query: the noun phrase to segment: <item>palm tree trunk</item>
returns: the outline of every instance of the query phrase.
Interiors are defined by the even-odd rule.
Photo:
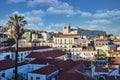
[[[16,44],[15,51],[16,49],[15,58],[15,80],[18,80],[18,36],[16,40]]]

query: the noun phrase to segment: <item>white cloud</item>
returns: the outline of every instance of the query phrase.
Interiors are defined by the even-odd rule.
[[[87,21],[87,23],[92,24],[108,24],[112,22],[110,20],[102,19],[96,19],[98,20],[94,19],[96,20],[91,20]]]
[[[120,17],[120,10],[116,9],[112,9],[114,10],[98,10],[94,13],[87,12],[83,11],[77,10],[77,13],[81,15],[82,17],[86,17],[97,18],[97,19],[101,18],[105,19],[103,18],[112,18],[110,19],[117,17],[115,18]]]
[[[26,0],[8,0],[8,3],[15,3],[26,2]]]
[[[119,17],[120,15],[120,10],[115,9],[113,10],[97,10],[95,14],[93,14],[93,17],[96,18],[106,18]]]
[[[0,26],[1,26],[5,27],[6,25],[6,20],[0,20]]]
[[[88,15],[82,16],[83,11],[79,12],[79,15],[80,13],[82,17],[85,18],[87,17],[88,19],[84,22],[86,23],[82,25],[87,27],[86,28],[90,29],[103,30],[107,31],[107,33],[120,34],[119,30],[120,30],[119,24],[120,20],[120,10],[114,9],[112,10],[98,10],[94,13],[90,13],[90,14],[91,15],[87,16]]]
[[[28,6],[32,7],[38,5],[45,6],[52,7],[60,9],[71,9],[73,7],[71,6],[67,3],[63,2],[59,0],[30,0],[29,2],[28,0],[28,4],[27,2]]]
[[[62,31],[62,27],[66,24],[62,23],[61,24],[59,23],[54,23],[56,24],[52,24],[48,25],[48,28],[47,26],[45,30],[50,31],[59,32],[57,31]]]
[[[75,14],[77,13],[73,10],[72,5],[71,7],[68,3],[57,0],[33,0],[28,2],[28,6],[32,7],[38,5],[43,5],[49,7],[47,9],[47,13],[50,14],[64,14],[68,16],[70,16]]]
[[[33,15],[40,16],[44,16],[45,14],[45,12],[41,10],[33,10],[29,12],[26,12],[25,14],[30,16]]]
[[[48,14],[59,14],[60,16],[60,14],[69,16],[74,15],[77,13],[74,9],[73,11],[73,7],[67,3],[65,2],[63,2],[59,0],[28,0],[30,1],[26,1],[26,2],[29,7],[42,6],[48,6],[46,7],[47,9],[46,10]],[[36,12],[36,11],[33,12],[37,14],[42,13],[41,11],[37,12],[39,11]],[[14,2],[14,0],[9,0],[12,2]],[[24,0],[24,1],[25,1],[26,0]],[[19,2],[20,1],[18,1],[18,2]],[[22,2],[22,1],[21,0],[21,2]],[[29,14],[29,13],[28,12],[28,14]],[[44,14],[44,13],[43,12],[43,14]],[[17,1],[17,0],[16,0],[16,1]]]
[[[41,22],[43,20],[39,17],[32,16],[30,17],[26,16],[25,19],[29,22],[33,22],[38,23],[36,22]]]
[[[83,17],[91,17],[93,15],[89,12],[86,12],[78,10],[77,9],[76,13],[81,15]]]
[[[29,1],[28,1],[27,5],[31,7],[33,7],[37,5],[41,5],[39,4],[49,6],[54,5],[52,6],[59,4],[59,1],[57,0],[31,0]]]
[[[16,14],[20,15],[25,16],[25,20],[26,20],[28,24],[24,26],[26,27],[25,28],[33,29],[36,30],[40,30],[43,26],[44,28],[44,22],[42,18],[45,14],[42,10],[31,10],[33,11],[29,11],[27,12],[21,13],[17,11],[13,12],[12,14],[8,15],[6,19],[2,20],[0,20],[0,24],[4,26],[5,25],[6,25],[6,22],[4,21],[7,21],[9,15],[10,16]],[[3,24],[4,22],[5,24]]]
[[[60,9],[56,9],[53,7],[51,7],[47,9],[47,13],[50,14],[65,14],[69,16],[76,14],[74,11],[70,9],[70,10],[63,9],[65,10]]]
[[[17,14],[18,15],[25,16],[25,14],[23,13],[17,12],[19,11],[15,11],[11,14],[13,15]],[[10,16],[11,16],[11,15],[10,14]]]

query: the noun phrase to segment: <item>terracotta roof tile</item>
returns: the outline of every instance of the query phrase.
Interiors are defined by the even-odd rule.
[[[76,65],[77,64],[82,64],[80,63],[85,64],[83,65],[87,67],[91,66],[91,60],[75,60]]]
[[[116,76],[117,80],[120,80],[120,76]]]
[[[12,67],[14,67],[14,63],[11,59],[7,59],[5,60],[0,60],[0,71],[3,70],[8,69]]]
[[[80,45],[73,45],[72,48],[82,48],[82,46]]]
[[[2,50],[5,50],[9,48],[9,46],[1,46],[0,48],[0,52]]]
[[[120,57],[110,57],[109,60],[110,64],[112,64],[119,65],[120,63]]]
[[[88,47],[83,47],[83,50],[93,50],[95,49],[91,46],[86,46]]]
[[[116,80],[115,77],[116,76],[107,76],[107,79],[105,80]]]
[[[56,65],[62,72],[63,70],[63,72],[68,70],[72,68],[74,65],[75,67],[75,65],[74,61],[69,59],[70,60],[62,61],[64,62],[60,62]]]
[[[109,54],[120,54],[120,52],[114,51],[108,51]]]
[[[107,39],[97,39],[94,41],[110,41]]]
[[[43,67],[37,70],[30,72],[32,73],[43,74],[48,75],[58,70],[54,65],[49,65],[44,67]]]
[[[15,64],[11,59],[8,59],[4,60],[0,60],[0,71],[3,70],[10,69],[8,68],[12,68],[16,65]],[[22,66],[28,63],[22,62],[17,64],[19,65],[17,66]]]
[[[42,59],[38,58],[30,62],[30,64],[49,64],[47,63],[54,65],[58,63],[63,61],[64,60],[58,59],[47,59],[43,58],[45,59],[41,58]]]
[[[71,73],[65,72],[67,73],[64,73],[60,75],[59,75],[57,80],[96,80],[94,79],[93,78],[86,75],[84,75],[80,73],[76,72],[75,73]]]
[[[108,72],[108,68],[104,67],[96,66],[95,68],[95,72]]]
[[[39,52],[32,52],[27,56],[25,57],[28,58],[54,58],[67,54],[65,52],[58,50],[50,50],[52,51]]]
[[[83,36],[82,34],[64,34],[59,36],[61,38],[75,38]]]
[[[38,46],[36,47],[19,47],[18,51],[20,52],[25,51],[33,50],[46,49],[51,47],[47,46]],[[10,51],[15,52],[15,48],[13,47],[9,48]]]

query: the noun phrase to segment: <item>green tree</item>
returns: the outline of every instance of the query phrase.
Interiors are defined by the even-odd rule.
[[[14,15],[9,17],[9,19],[7,23],[7,25],[12,26],[14,30],[13,29],[12,36],[13,34],[13,39],[14,39],[16,43],[15,52],[16,52],[15,55],[15,79],[13,80],[18,80],[18,55],[17,57],[18,53],[18,40],[22,37],[23,31],[23,26],[24,26],[28,23],[26,22],[28,21],[24,20],[24,16],[20,16],[16,14]]]
[[[13,38],[13,29],[12,31],[13,22],[12,21],[8,21],[7,24],[7,25],[10,30],[10,38]]]

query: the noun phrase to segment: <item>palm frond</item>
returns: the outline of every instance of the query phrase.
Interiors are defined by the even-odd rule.
[[[11,21],[14,21],[15,20],[13,16],[11,16],[9,17]]]
[[[18,16],[18,21],[21,22],[24,18],[24,16]]]
[[[12,21],[8,21],[7,23],[8,27],[9,27],[13,26],[13,22]]]
[[[26,22],[25,20],[21,22],[20,25],[22,27],[27,24],[27,20]]]

